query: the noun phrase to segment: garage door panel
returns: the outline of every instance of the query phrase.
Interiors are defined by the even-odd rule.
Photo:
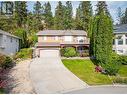
[[[59,55],[59,50],[40,50],[40,57],[58,57]]]

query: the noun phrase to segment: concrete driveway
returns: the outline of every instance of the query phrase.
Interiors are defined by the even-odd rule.
[[[51,52],[47,50],[48,51],[41,51],[41,53],[43,53],[41,57],[40,58],[36,58],[31,62],[30,69],[30,77],[33,83],[33,85],[35,89],[36,93],[40,94],[47,93],[65,93],[70,91],[77,90],[85,88],[89,87],[88,86],[88,85],[82,81],[72,73],[62,64],[59,54],[59,50],[54,50],[56,51],[51,53]],[[45,55],[47,56],[44,56]]]

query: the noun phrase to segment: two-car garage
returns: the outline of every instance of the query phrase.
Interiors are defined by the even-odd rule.
[[[42,57],[58,57],[59,55],[59,49],[40,49],[39,52],[39,56]]]

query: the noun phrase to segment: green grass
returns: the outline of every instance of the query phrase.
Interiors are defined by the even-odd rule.
[[[102,85],[107,84],[112,84],[112,82],[107,75],[105,75],[95,72],[95,67],[91,60],[82,60],[78,59],[74,60],[64,59],[62,61],[65,66],[78,77],[90,85],[100,85],[104,84]]]
[[[120,68],[119,72],[117,73],[122,77],[127,77],[127,65],[122,65]]]

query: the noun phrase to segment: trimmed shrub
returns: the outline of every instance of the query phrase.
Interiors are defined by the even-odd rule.
[[[25,49],[21,49],[19,52],[18,51],[14,57],[14,59],[19,59],[17,58],[23,59],[32,58],[32,49],[28,48],[23,48]]]
[[[13,62],[11,58],[2,54],[0,54],[0,67],[4,68],[8,68],[13,66]]]
[[[73,57],[77,55],[75,48],[71,47],[66,47],[68,48],[64,48],[66,49],[61,51],[63,51],[63,55],[66,57]]]
[[[5,68],[7,68],[12,67],[13,63],[13,62],[11,58],[7,56],[4,63],[2,67]]]
[[[125,65],[127,65],[127,56],[120,56],[118,61],[122,64]]]
[[[116,63],[110,63],[106,64],[102,64],[102,66],[104,69],[106,73],[106,74],[111,75],[116,75],[118,72],[120,68],[120,64]]]
[[[111,54],[111,62],[114,63],[119,63],[117,64],[121,63],[119,61],[119,55],[117,53],[113,52]]]

